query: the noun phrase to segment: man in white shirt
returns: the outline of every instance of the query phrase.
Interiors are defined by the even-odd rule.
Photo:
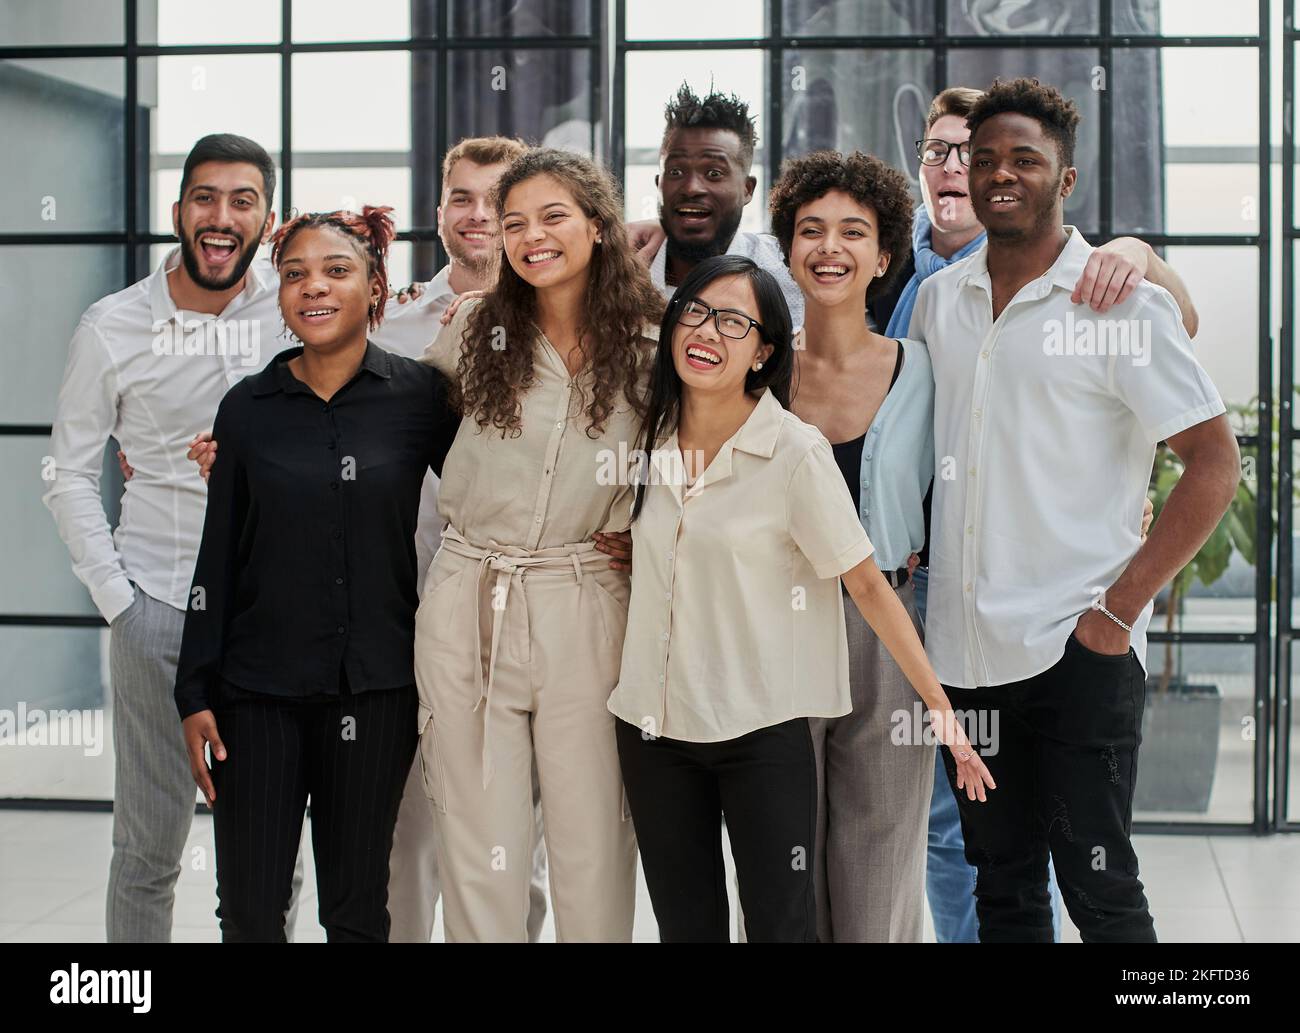
[[[1239,480],[1239,454],[1218,393],[1194,357],[1177,306],[1167,292],[1145,280],[1102,317],[1070,297],[1093,249],[1062,218],[1064,200],[1074,189],[1073,151],[1078,112],[1055,89],[1024,79],[994,85],[971,112],[970,194],[988,237],[986,247],[929,277],[920,287],[910,335],[929,344],[936,381],[936,469],[926,650],[955,707],[979,722],[984,757],[999,786],[983,805],[958,794],[967,860],[979,870],[976,892],[981,941],[1052,941],[1046,870],[1049,850],[1070,915],[1085,941],[1152,941],[1155,934],[1129,835],[1145,685],[1145,635],[1153,597],[1197,552],[1226,510]],[[1163,439],[1184,462],[1186,470],[1144,544],[1139,537],[1141,509],[1157,443]]]
[[[803,326],[803,298],[786,265],[779,245],[773,235],[738,232],[744,207],[750,203],[758,180],[751,174],[756,135],[747,104],[735,96],[713,92],[700,99],[685,82],[665,110],[666,125],[660,152],[660,171],[654,180],[659,191],[659,220],[629,224],[629,233],[640,259],[648,265],[652,281],[668,298],[693,266],[711,256],[734,253],[747,257],[776,277],[789,306],[794,327]]]
[[[195,788],[172,697],[181,635],[206,504],[206,488],[184,456],[188,442],[210,424],[221,397],[235,381],[263,365],[274,344],[276,277],[253,257],[273,228],[274,165],[262,147],[242,137],[219,133],[199,140],[187,158],[172,222],[181,244],[151,276],[96,303],[83,315],[72,340],[52,433],[55,478],[44,499],[72,556],[73,568],[109,625],[115,764],[113,843],[106,911],[109,942],[170,940],[175,880],[195,808]],[[137,473],[125,487],[119,526],[111,532],[101,500],[99,483],[105,445],[111,434],[131,457]]]

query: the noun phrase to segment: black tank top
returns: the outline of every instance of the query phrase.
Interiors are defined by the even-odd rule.
[[[835,459],[844,477],[854,502],[855,510],[861,512],[861,465],[865,443],[866,431],[860,436],[850,441],[831,445]],[[897,342],[896,362],[887,392],[892,389],[900,374],[903,362],[904,351],[901,342]]]

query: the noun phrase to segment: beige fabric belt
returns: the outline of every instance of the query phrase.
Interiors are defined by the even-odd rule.
[[[570,576],[580,583],[585,569],[609,566],[609,557],[595,549],[594,543],[587,542],[532,551],[514,546],[476,547],[449,525],[443,532],[443,546],[449,553],[477,562],[476,617],[478,645],[475,667],[479,697],[474,709],[483,713],[483,788],[487,788],[495,769],[490,747],[491,702],[495,678],[495,667],[504,626],[504,617],[510,592],[517,585],[522,590],[525,576]],[[489,593],[488,602],[492,613],[490,630],[483,627],[484,592]],[[490,641],[486,669],[482,659],[482,647],[485,641]],[[527,640],[526,625],[518,632]],[[527,622],[527,610],[525,605],[522,618]]]

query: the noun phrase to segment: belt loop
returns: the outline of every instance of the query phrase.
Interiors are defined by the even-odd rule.
[[[582,579],[582,570],[578,555],[575,551],[571,556],[576,581],[580,583]]]

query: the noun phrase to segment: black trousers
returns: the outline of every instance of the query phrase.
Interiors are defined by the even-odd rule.
[[[747,940],[754,942],[816,942],[816,915],[812,865],[816,826],[816,775],[812,741],[807,718],[799,718],[723,742],[700,744],[663,738],[645,739],[638,727],[620,720],[615,725],[622,774],[647,885],[663,942],[729,942],[729,910],[721,836],[724,815],[736,868]]]
[[[1051,669],[1024,681],[973,689],[944,687],[955,710],[978,714],[979,728],[992,731],[996,752],[981,753],[998,786],[983,804],[955,788],[955,762],[947,749],[941,751],[958,803],[967,861],[977,868],[976,904],[981,942],[1053,942],[1047,871],[1049,849],[1064,902],[1084,942],[1154,942],[1156,938],[1130,837],[1146,677],[1133,649],[1125,656],[1108,656],[1088,650],[1071,635],[1061,658]]]
[[[344,683],[342,695],[291,699],[248,692],[223,684],[213,709],[228,759],[213,764],[215,836],[219,922],[224,942],[285,942],[284,921],[307,801],[311,801],[313,850],[316,864],[320,920],[330,942],[387,942],[390,924],[387,906],[389,859],[396,817],[417,741],[417,695],[415,686],[351,695]]]

